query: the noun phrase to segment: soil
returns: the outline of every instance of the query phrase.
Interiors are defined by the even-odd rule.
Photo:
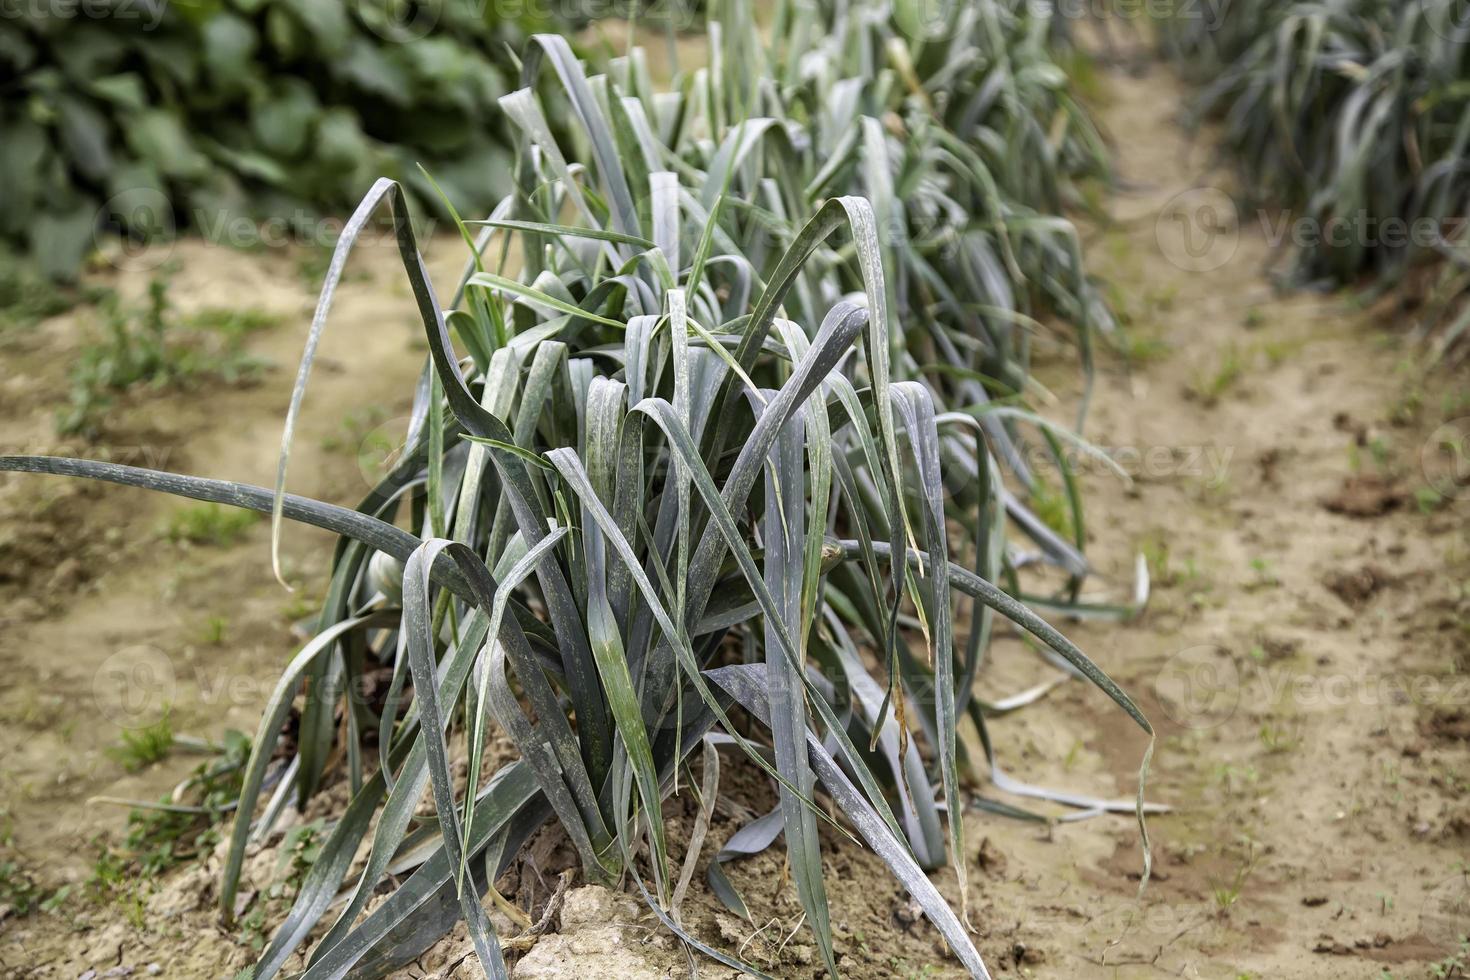
[[[1147,611],[1129,623],[1062,623],[1069,635],[1138,700],[1158,732],[1146,795],[1173,810],[1150,818],[1154,874],[1139,896],[1144,861],[1132,814],[1038,824],[969,812],[970,918],[993,973],[1039,977],[1424,977],[1452,965],[1470,928],[1469,687],[1467,499],[1431,465],[1439,429],[1470,413],[1462,377],[1420,370],[1395,307],[1363,308],[1345,294],[1276,291],[1263,221],[1217,204],[1230,180],[1211,155],[1208,132],[1191,142],[1173,120],[1185,90],[1165,68],[1137,62],[1106,70],[1095,109],[1115,148],[1118,185],[1105,220],[1084,221],[1087,259],[1125,317],[1130,358],[1105,358],[1085,432],[1132,477],[1083,464],[1095,590],[1116,601],[1131,594],[1137,554],[1146,556],[1153,588]],[[271,579],[263,522],[232,547],[184,547],[159,538],[173,503],[134,490],[77,486],[54,478],[7,476],[0,483],[6,561],[0,637],[0,795],[10,838],[3,855],[49,889],[87,876],[96,834],[117,834],[122,812],[87,803],[96,796],[156,798],[198,761],[176,755],[132,775],[108,754],[123,729],[163,701],[154,687],[122,705],[94,696],[121,665],[167,663],[173,727],[217,739],[227,727],[251,731],[304,606]],[[196,242],[179,246],[173,290],[181,306],[260,306],[286,314],[291,325],[251,339],[251,350],[277,365],[252,387],[140,395],[115,413],[103,451],[149,453],[170,469],[269,483],[312,292],[285,252],[251,256]],[[410,301],[388,247],[353,260],[363,277],[343,287],[297,441],[292,488],[349,504],[364,488],[356,455],[374,424],[402,413],[422,358]],[[0,921],[0,974],[222,976],[249,962],[251,935],[219,926],[211,910],[215,855],[158,883],[141,917],[74,899],[59,910]],[[1095,689],[1070,681],[991,727],[1001,767],[1029,782],[1113,799],[1132,796],[1148,738]],[[872,854],[830,836],[823,841],[840,967],[853,978],[960,976],[938,938]],[[515,968],[518,978],[684,975],[685,954],[632,896],[576,886]],[[821,974],[778,848],[726,866],[752,911],[751,922],[727,913],[696,876],[682,915],[691,932],[784,978]],[[89,313],[81,310],[6,340],[0,444],[44,446]],[[1015,633],[1000,633],[979,682],[981,696],[998,700],[1054,674]],[[539,917],[571,859],[553,831],[500,884]],[[706,856],[746,820],[771,808],[771,788],[731,757]],[[1037,369],[1069,420],[1079,391],[1071,348],[1041,336]],[[405,976],[479,976],[462,933],[444,940]],[[319,536],[293,532],[287,539],[290,579],[319,589],[327,555]],[[442,289],[458,274],[457,242],[434,240],[430,266]],[[667,804],[676,855],[694,821],[687,793]],[[1067,811],[981,786],[977,791],[1054,817]],[[265,889],[276,861],[268,848],[253,858],[251,880]],[[954,873],[937,873],[940,889],[956,900]]]

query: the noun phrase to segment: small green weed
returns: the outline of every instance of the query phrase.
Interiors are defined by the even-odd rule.
[[[1236,869],[1229,882],[1215,882],[1212,886],[1212,896],[1221,913],[1226,912],[1239,900],[1244,884],[1254,869],[1256,858],[1254,845],[1249,843],[1246,857]]]
[[[227,616],[215,615],[208,618],[202,630],[202,638],[205,644],[212,646],[219,646],[223,645],[228,634],[229,622]]]
[[[1172,352],[1172,346],[1162,339],[1142,336],[1134,331],[1128,331],[1122,341],[1122,350],[1125,358],[1130,365],[1138,366],[1162,360]]]
[[[283,319],[279,315],[255,308],[236,309],[217,307],[210,307],[191,315],[184,321],[184,325],[192,329],[216,332],[230,338],[240,338],[279,326]]]
[[[16,862],[12,860],[0,861],[0,909],[9,909],[11,914],[18,916],[24,916],[38,906],[42,900],[42,891],[28,873]]]
[[[1297,738],[1295,734],[1284,726],[1268,721],[1262,723],[1259,732],[1259,738],[1269,754],[1284,754],[1290,752],[1297,744]]]
[[[1430,514],[1442,508],[1446,502],[1446,498],[1433,488],[1427,486],[1423,486],[1415,489],[1413,496],[1417,508],[1421,514]]]
[[[1232,345],[1223,350],[1217,363],[1211,368],[1200,372],[1190,384],[1187,392],[1206,405],[1213,405],[1243,377],[1245,365],[1243,359],[1238,349]]]
[[[138,771],[166,758],[174,743],[174,735],[169,715],[166,710],[164,715],[157,723],[140,729],[123,732],[121,744],[110,751],[110,755],[130,772]]]
[[[1063,491],[1054,488],[1045,478],[1038,474],[1031,492],[1030,503],[1032,510],[1045,524],[1064,538],[1070,540],[1073,536],[1073,515],[1069,499]]]
[[[1470,937],[1462,936],[1456,951],[1447,956],[1442,960],[1430,965],[1428,975],[1436,980],[1450,980],[1450,978],[1462,978],[1470,975]]]
[[[268,322],[268,315],[254,311],[209,310],[181,320],[168,299],[168,279],[156,278],[150,281],[147,304],[140,309],[125,306],[113,291],[99,298],[102,333],[82,349],[72,370],[69,405],[58,414],[55,426],[61,435],[97,436],[116,395],[141,387],[160,388],[203,377],[213,377],[231,383],[259,372],[261,363],[240,351],[243,336]],[[204,341],[207,335],[216,335],[214,344]]]
[[[175,510],[168,520],[164,530],[165,536],[171,541],[218,547],[227,547],[237,542],[257,521],[257,516],[254,512],[224,507],[212,502],[181,507]]]
[[[324,838],[324,823],[320,820],[295,826],[286,832],[279,848],[277,867],[278,878],[267,892],[272,897],[290,897],[297,893],[306,873],[315,862],[320,853]]]
[[[102,845],[87,886],[94,898],[129,901],[136,898],[136,887],[172,868],[205,853],[219,841],[218,825],[240,792],[243,766],[249,755],[249,739],[239,731],[227,731],[217,756],[201,764],[183,785],[183,796],[191,810],[138,807],[129,812],[126,837],[119,848]],[[175,804],[173,797],[165,797],[160,804]]]
[[[65,312],[84,297],[79,290],[61,287],[43,276],[27,262],[6,249],[0,251],[0,334],[10,329],[29,326],[49,317]]]
[[[1254,590],[1264,588],[1273,588],[1280,585],[1280,580],[1267,559],[1258,557],[1250,560],[1250,567],[1253,573],[1253,579],[1245,585],[1247,590]]]

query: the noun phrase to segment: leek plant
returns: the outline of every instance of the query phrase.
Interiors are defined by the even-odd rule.
[[[707,804],[717,795],[715,754],[724,747],[774,780],[792,880],[825,968],[838,973],[818,834],[861,840],[886,862],[972,976],[988,975],[964,923],[926,874],[951,863],[966,895],[963,817],[976,799],[962,781],[958,729],[967,718],[990,746],[975,677],[1000,619],[1029,634],[1046,657],[1101,689],[1152,738],[1150,724],[1126,693],[1022,599],[1022,569],[1051,564],[1066,583],[1048,605],[1082,614],[1118,613],[1076,600],[1086,566],[1075,487],[1069,482],[1076,537],[1062,538],[1028,508],[1025,433],[1059,461],[1070,434],[1027,410],[1029,344],[1043,317],[1061,317],[1082,352],[1107,319],[1081,267],[1075,232],[1048,209],[1067,186],[1062,161],[1088,141],[1023,121],[1061,82],[1007,61],[1008,44],[1045,34],[999,4],[967,5],[950,30],[948,55],[894,31],[886,3],[816,7],[815,29],[768,45],[737,4],[710,20],[711,63],[659,92],[637,50],[590,76],[562,37],[538,34],[522,55],[520,86],[500,103],[520,135],[512,190],[485,219],[456,220],[471,254],[447,305],[425,274],[402,185],[380,179],[348,223],[327,274],[292,397],[275,490],[93,462],[45,457],[0,457],[0,469],[91,477],[272,513],[274,555],[287,519],[341,535],[317,632],[281,676],[252,744],[220,893],[221,912],[233,912],[247,846],[334,778],[354,789],[252,975],[269,980],[314,936],[304,976],[379,975],[413,959],[463,918],[488,976],[507,976],[501,945],[481,900],[530,835],[554,817],[591,882],[628,883],[689,946],[742,971],[760,972],[684,930],[678,912],[701,854],[667,834],[661,807],[702,751]],[[392,471],[351,510],[286,493],[292,437],[323,328],[354,239],[385,204],[430,348],[404,450]],[[1145,812],[1141,777],[1137,800],[1099,800],[1028,785],[990,767],[997,788],[1091,811]],[[394,678],[380,711],[352,696],[365,669],[391,663]],[[489,725],[503,729],[520,756],[480,780]],[[1006,158],[1011,134],[1051,146],[1043,174]],[[302,705],[297,752],[287,761],[271,761],[293,702]],[[719,864],[707,870],[712,891],[737,911],[745,906]],[[389,869],[408,878],[367,913]],[[414,824],[424,793],[433,795],[434,823]],[[345,736],[345,774],[327,767]],[[468,782],[453,779],[451,757],[467,760]]]

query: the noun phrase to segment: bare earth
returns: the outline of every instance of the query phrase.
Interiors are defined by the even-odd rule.
[[[1470,411],[1462,376],[1421,373],[1394,308],[1355,309],[1343,296],[1275,293],[1262,270],[1272,258],[1258,217],[1219,212],[1207,138],[1191,147],[1172,122],[1180,85],[1157,66],[1139,75],[1110,71],[1097,112],[1114,142],[1121,190],[1108,204],[1114,221],[1086,233],[1087,260],[1131,320],[1135,362],[1106,358],[1085,432],[1133,476],[1130,486],[1099,464],[1084,466],[1095,588],[1117,601],[1130,593],[1136,554],[1148,556],[1154,587],[1148,611],[1133,622],[1061,624],[1139,702],[1159,732],[1147,797],[1175,808],[1151,819],[1154,877],[1138,898],[1142,858],[1137,825],[1127,813],[1047,826],[970,813],[971,914],[985,958],[996,974],[1044,977],[1428,977],[1470,931],[1470,813],[1463,794],[1470,777],[1470,613],[1466,494],[1424,514],[1414,496],[1435,479],[1432,432]],[[86,878],[97,834],[118,834],[124,811],[86,802],[97,795],[156,798],[198,761],[178,755],[132,776],[107,754],[140,704],[114,699],[116,670],[163,656],[174,676],[167,690],[176,730],[218,737],[227,726],[249,731],[292,644],[290,627],[302,606],[272,581],[263,522],[231,548],[180,547],[157,534],[175,502],[120,488],[81,488],[50,477],[0,477],[0,670],[0,827],[11,840],[0,852],[49,887]],[[254,387],[137,397],[122,408],[106,449],[181,471],[268,483],[312,295],[286,254],[248,255],[195,242],[180,247],[174,293],[182,306],[258,306],[287,314],[289,324],[250,343],[278,367]],[[411,306],[388,247],[353,260],[366,277],[343,285],[299,435],[291,488],[349,504],[366,488],[356,456],[374,428],[404,411],[422,356]],[[211,910],[216,857],[162,882],[138,928],[117,909],[75,899],[56,912],[0,920],[0,975],[66,977],[119,967],[177,977],[225,976],[251,961],[250,936],[219,926]],[[1019,779],[1108,798],[1132,796],[1147,738],[1101,694],[1074,681],[992,725],[1001,766]],[[959,975],[936,938],[871,854],[827,840],[835,931],[845,974],[867,978]],[[685,975],[684,955],[631,897],[575,887],[564,898],[557,931],[540,939],[515,967],[518,978]],[[781,977],[820,974],[777,849],[728,867],[754,913],[750,923],[726,913],[696,882],[683,918],[699,935]],[[0,444],[30,451],[56,444],[50,427],[86,312],[50,320],[29,337],[5,339]],[[999,636],[980,682],[983,697],[998,700],[1053,674],[1013,633]],[[539,915],[569,857],[550,831],[500,886]],[[718,815],[705,853],[772,802],[770,788],[727,758],[724,788],[742,808]],[[1069,348],[1042,340],[1041,379],[1058,395],[1055,416],[1069,419],[1079,387]],[[324,537],[293,531],[287,573],[309,592],[325,578]],[[443,942],[406,975],[479,976],[463,938]],[[441,291],[453,285],[460,253],[455,240],[435,239],[429,258]],[[674,840],[686,840],[694,806],[686,796],[668,803]],[[263,888],[276,868],[269,848],[252,860],[251,880]],[[210,616],[228,618],[222,641],[208,639]],[[1061,816],[1046,804],[1007,796],[1006,801]],[[936,875],[953,899],[953,873]]]

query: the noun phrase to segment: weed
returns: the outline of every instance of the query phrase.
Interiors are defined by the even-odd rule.
[[[190,329],[214,332],[235,340],[279,326],[283,319],[279,315],[255,308],[232,308],[210,307],[188,316],[182,325]]]
[[[227,617],[220,615],[213,615],[208,618],[202,631],[202,639],[205,644],[211,646],[222,646],[226,639],[229,625],[229,621]]]
[[[1428,975],[1436,980],[1450,980],[1450,978],[1463,978],[1470,974],[1470,937],[1461,936],[1459,941],[1458,948],[1442,960],[1430,965]]]
[[[1415,489],[1413,493],[1415,504],[1420,513],[1427,515],[1441,509],[1448,501],[1434,488],[1427,486],[1422,486]]]
[[[1425,394],[1422,384],[1416,380],[1408,381],[1390,406],[1387,414],[1392,423],[1399,426],[1408,426],[1417,422],[1423,413]]]
[[[1122,353],[1129,364],[1139,366],[1163,360],[1172,352],[1172,345],[1161,339],[1141,336],[1137,331],[1129,330],[1122,335]]]
[[[1212,884],[1211,893],[1217,907],[1223,913],[1229,911],[1238,901],[1245,883],[1254,869],[1256,860],[1254,843],[1247,842],[1247,855],[1228,882],[1216,882]]]
[[[388,411],[378,404],[349,412],[340,423],[336,432],[326,437],[322,443],[323,449],[330,452],[354,453],[363,473],[374,479],[380,479],[390,471],[407,432],[393,433],[383,424],[388,417]]]
[[[79,290],[60,286],[44,276],[29,263],[6,248],[0,248],[0,334],[14,328],[28,327],[44,319],[67,311],[85,295]]]
[[[1299,743],[1296,734],[1285,727],[1269,721],[1262,723],[1259,730],[1259,739],[1269,754],[1282,754],[1290,752]]]
[[[1187,389],[1189,394],[1207,406],[1212,406],[1242,378],[1245,366],[1240,352],[1234,345],[1226,347],[1213,367],[1198,373]]]
[[[18,863],[12,860],[0,861],[0,910],[8,909],[10,914],[21,916],[26,915],[42,901],[42,892],[33,879]]]
[[[1277,367],[1284,363],[1300,352],[1304,346],[1303,342],[1296,340],[1278,340],[1263,342],[1259,348],[1269,367]]]
[[[1267,559],[1258,557],[1250,560],[1250,567],[1254,575],[1253,580],[1247,583],[1246,588],[1252,590],[1263,588],[1273,588],[1280,585],[1280,579],[1275,573]]]
[[[1164,287],[1159,287],[1147,290],[1144,297],[1144,302],[1152,311],[1167,312],[1173,309],[1178,299],[1178,286],[1171,285]]]
[[[1368,441],[1368,449],[1375,465],[1380,471],[1387,473],[1392,469],[1392,462],[1390,445],[1385,437],[1378,435]]]
[[[181,507],[175,510],[168,519],[163,532],[170,541],[217,547],[227,547],[237,542],[258,519],[256,514],[211,503],[201,503]]]
[[[298,892],[303,878],[319,856],[323,841],[324,821],[319,820],[297,825],[287,831],[278,849],[277,873],[286,872],[273,883],[269,891],[270,897],[291,897]]]
[[[140,729],[123,731],[121,744],[110,751],[110,755],[130,772],[141,770],[167,757],[174,743],[174,735],[168,711],[158,722]]]
[[[1066,493],[1053,487],[1045,477],[1037,473],[1031,493],[1030,501],[1033,512],[1049,527],[1065,539],[1070,540],[1074,534],[1073,515],[1071,504]]]
[[[212,345],[201,341],[202,331],[189,329],[190,320],[180,321],[168,299],[168,280],[159,276],[149,283],[147,305],[140,309],[125,306],[113,291],[102,296],[97,309],[102,319],[102,333],[80,351],[71,373],[69,405],[59,413],[55,424],[60,434],[96,437],[116,396],[139,387],[161,388],[205,376],[231,383],[258,372],[262,365],[239,350],[244,325],[261,322],[263,314],[210,311],[195,316],[212,331],[222,335],[220,342]]]
[[[219,841],[218,827],[241,789],[243,764],[248,759],[250,742],[241,732],[228,731],[215,756],[198,766],[173,795],[162,799],[159,806],[137,807],[129,812],[126,835],[120,849],[102,843],[87,886],[95,898],[135,900],[138,887],[168,870],[207,852]],[[176,805],[181,798],[188,803],[182,810]]]

